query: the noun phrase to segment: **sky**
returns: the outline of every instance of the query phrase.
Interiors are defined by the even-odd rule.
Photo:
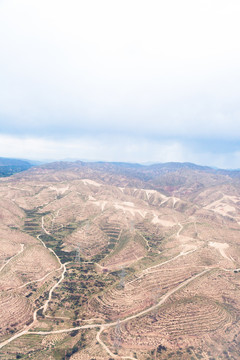
[[[78,159],[148,163],[173,161],[188,162],[225,168],[240,168],[240,5],[239,0],[120,0],[33,0],[0,0],[0,156],[40,160]]]

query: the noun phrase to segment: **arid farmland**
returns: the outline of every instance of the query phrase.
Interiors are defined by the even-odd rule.
[[[240,358],[240,183],[239,178],[216,172],[189,168],[180,172],[178,168],[160,172],[156,168],[133,172],[131,167],[106,164],[87,164],[77,163],[57,163],[31,169],[0,181],[1,206],[0,213],[0,356],[2,360],[23,359],[89,360],[132,359],[146,360],[157,359],[231,359],[236,360]]]

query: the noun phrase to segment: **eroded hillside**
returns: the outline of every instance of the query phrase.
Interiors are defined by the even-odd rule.
[[[80,163],[73,164],[57,163],[32,169],[1,181],[0,236],[0,349],[1,359],[29,358],[34,359],[69,359],[75,360],[110,359],[240,359],[239,319],[240,301],[240,187],[237,177],[211,170],[188,165],[184,168],[173,167],[140,169],[136,166]]]

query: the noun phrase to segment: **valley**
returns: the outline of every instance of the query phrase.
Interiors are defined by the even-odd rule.
[[[136,359],[142,360],[159,359],[238,359],[240,355],[239,317],[240,303],[240,180],[235,176],[203,168],[173,166],[136,168],[126,165],[83,163],[55,163],[33,168],[0,181],[0,242],[0,352],[2,360],[21,359],[57,359],[85,360]]]

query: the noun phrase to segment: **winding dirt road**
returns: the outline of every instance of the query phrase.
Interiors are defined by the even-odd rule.
[[[36,332],[32,331],[27,333],[30,334],[43,335],[58,334],[63,333],[70,332],[74,330],[89,329],[95,329],[99,328],[96,338],[104,349],[107,351],[110,356],[116,358],[120,358],[118,356],[112,353],[105,343],[101,340],[100,336],[102,332],[106,329],[110,327],[116,326],[118,322],[116,321],[111,323],[103,324],[94,324],[86,325],[65,329],[50,331],[44,332],[46,331],[38,331]],[[179,290],[193,281],[197,278],[214,269],[213,268],[207,269],[186,280],[182,283],[171,290],[161,297],[160,301],[156,304],[136,314],[119,321],[119,324],[121,324],[147,314],[165,303],[169,297]],[[123,359],[136,359],[131,357],[121,357]],[[1,349],[1,343],[0,346]]]
[[[74,330],[89,329],[95,329],[99,328],[97,335],[97,339],[102,346],[108,353],[110,355],[115,358],[119,357],[112,353],[110,349],[107,346],[100,338],[101,332],[110,327],[116,326],[117,321],[105,324],[91,324],[70,328],[58,330],[50,331],[39,331],[35,332],[33,331],[29,331],[34,325],[37,318],[37,312],[42,309],[45,314],[48,304],[51,299],[52,294],[55,288],[60,284],[64,277],[66,270],[66,264],[62,264],[63,272],[58,282],[50,289],[48,298],[44,305],[34,311],[33,318],[33,322],[22,331],[14,335],[0,344],[0,349],[14,340],[26,334],[31,335],[41,335],[58,334],[63,333],[70,332]],[[203,271],[188,279],[161,297],[160,301],[156,304],[136,314],[119,321],[120,324],[144,315],[152,311],[163,304],[170,296],[197,278],[212,270],[212,268],[208,269],[208,268]],[[130,357],[120,357],[126,359],[135,359]]]
[[[63,269],[63,271],[60,278],[57,283],[53,285],[51,289],[49,291],[48,297],[44,305],[43,305],[35,310],[33,314],[33,321],[30,325],[26,326],[25,325],[25,329],[17,333],[10,338],[0,344],[0,349],[8,344],[14,340],[28,333],[30,329],[34,326],[35,322],[37,319],[37,313],[39,310],[43,310],[44,315],[48,307],[48,305],[52,297],[53,292],[59,284],[63,281],[65,275],[66,269],[66,265],[69,263],[63,264],[61,263],[60,259],[54,251],[46,246],[45,244],[40,238],[41,234],[37,236],[38,239],[42,244],[45,248],[52,252],[57,259],[60,264],[60,268],[54,270],[47,274],[41,279],[26,283],[21,287],[25,286],[30,283],[39,281],[48,276],[51,272]],[[0,270],[1,271],[13,258],[17,256],[23,251],[24,245],[25,244],[21,244],[22,248],[21,249],[18,253],[8,260]],[[44,220],[42,216],[42,228],[46,234],[49,234],[44,227]]]
[[[46,313],[49,303],[52,297],[53,292],[57,287],[63,280],[66,272],[66,264],[62,264],[59,258],[53,250],[46,247],[45,243],[40,239],[40,235],[38,235],[38,239],[40,240],[44,247],[53,253],[57,259],[60,265],[59,271],[61,269],[63,270],[60,278],[57,283],[53,285],[49,292],[48,298],[44,305],[34,311],[33,318],[33,322],[22,331],[14,335],[0,344],[0,349],[14,340],[26,334],[31,335],[41,335],[58,334],[70,332],[74,330],[89,329],[99,329],[97,333],[96,338],[99,343],[106,352],[113,358],[116,358],[135,360],[135,358],[126,356],[119,356],[114,354],[103,341],[101,338],[101,333],[105,330],[109,328],[117,325],[117,321],[105,324],[88,324],[80,326],[65,329],[49,331],[30,331],[34,325],[37,318],[37,312],[42,309],[44,314]],[[157,308],[162,305],[167,301],[169,297],[182,288],[186,286],[197,278],[204,275],[214,269],[207,266],[204,270],[188,279],[184,281],[173,289],[169,291],[164,295],[160,299],[158,303],[136,314],[119,321],[120,324],[124,323],[147,314],[151,312]],[[196,249],[186,252],[182,252],[176,256],[160,264],[155,265],[150,268],[144,270],[142,275],[140,277],[147,273],[151,272],[153,268],[154,269],[172,261],[173,261],[181,256],[185,256],[192,252],[198,250]],[[178,221],[179,228],[180,227],[176,235],[178,237],[183,227]],[[45,233],[49,234],[44,226],[44,220],[42,216],[42,228]],[[135,278],[132,282],[137,280]]]

